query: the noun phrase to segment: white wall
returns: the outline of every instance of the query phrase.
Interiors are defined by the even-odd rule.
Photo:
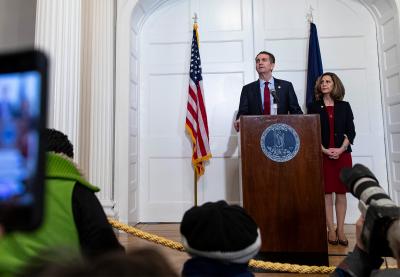
[[[86,177],[91,182],[101,188],[101,192],[97,194],[108,215],[114,216],[113,185],[113,164],[114,106],[115,54],[114,50],[115,34],[115,0],[37,0],[35,47],[46,52],[50,60],[49,75],[48,125],[67,134],[74,147],[75,158]]]
[[[154,0],[117,0],[117,25],[116,29],[117,39],[116,62],[116,110],[115,175],[114,179],[120,217],[123,221],[127,221],[127,210],[136,207],[138,201],[130,201],[126,199],[130,194],[128,189],[129,175],[138,178],[137,171],[131,172],[128,166],[129,160],[127,151],[128,147],[129,125],[133,123],[129,118],[129,102],[130,85],[138,89],[139,84],[132,83],[131,75],[133,71],[137,75],[134,80],[138,80],[139,73],[132,68],[140,62],[140,53],[137,51],[136,64],[129,65],[130,59],[130,47],[134,46],[137,50],[143,21],[153,14],[163,3],[180,1]],[[383,90],[382,100],[388,122],[386,127],[387,135],[387,153],[393,153],[392,159],[387,161],[390,172],[390,179],[393,185],[392,192],[398,203],[400,198],[400,165],[400,146],[399,126],[395,111],[398,110],[400,90],[398,79],[400,53],[399,48],[399,14],[400,0],[351,0],[351,4],[363,2],[375,17],[378,34],[379,54],[381,59],[380,64],[385,72],[381,76],[381,86]],[[36,0],[0,0],[0,51],[12,49],[19,47],[33,46],[35,22],[35,14]],[[131,107],[136,107],[137,99],[131,97]],[[206,23],[201,23],[200,27],[203,31]],[[202,48],[201,52],[203,57],[207,51]],[[131,143],[138,147],[138,140]],[[336,1],[345,5],[348,1]],[[65,64],[59,64],[59,68],[63,68]],[[307,0],[308,4],[316,1]],[[394,20],[389,20],[394,13]],[[231,20],[227,17],[225,22]],[[62,12],[62,6],[58,7]]]
[[[34,47],[35,31],[36,0],[0,0],[0,51],[11,51],[20,48]]]
[[[130,43],[128,43],[129,30],[134,26],[137,31],[141,29],[144,21],[149,17],[153,16],[155,11],[159,10],[161,5],[167,2],[172,3],[177,1],[160,0],[156,1],[144,0],[117,0],[117,56],[116,61],[117,77],[116,84],[117,88],[116,107],[116,165],[115,170],[118,183],[118,197],[117,204],[120,209],[121,220],[128,221],[126,205],[128,196],[130,173],[128,169],[127,140],[129,105],[130,82],[129,81],[132,70],[129,65],[130,59],[130,50],[128,46],[138,45],[141,37],[137,34],[130,37]],[[397,125],[393,123],[393,117],[390,113],[397,102],[398,97],[386,97],[393,95],[398,95],[400,91],[397,86],[398,82],[390,82],[393,72],[398,72],[400,61],[399,46],[394,44],[397,50],[393,51],[393,44],[387,43],[387,38],[392,38],[397,44],[399,40],[399,0],[358,0],[347,1],[337,0],[338,5],[352,5],[362,3],[369,11],[375,21],[378,39],[377,43],[378,47],[379,65],[382,71],[382,66],[392,52],[397,53],[391,63],[394,66],[388,69],[384,68],[381,74],[382,104],[384,111],[384,119],[389,122],[385,128],[387,153],[392,153],[394,158],[386,160],[390,173],[389,178],[393,185],[391,191],[395,197],[400,187],[399,174],[396,173],[396,162],[400,160],[396,146],[399,140],[395,140],[398,130]],[[394,24],[389,26],[385,23],[394,15]],[[301,82],[293,81],[298,88],[302,88]],[[375,147],[375,141],[370,141],[371,148]],[[313,4],[317,1],[306,0],[305,2]],[[364,130],[369,130],[368,126],[364,125]],[[200,28],[204,31],[203,22]],[[292,17],[286,17],[290,22]],[[332,22],[337,22],[336,16]],[[306,12],[303,6],[302,13]],[[201,39],[205,37],[200,33]],[[319,31],[323,33],[319,26]],[[298,27],[293,25],[294,29]]]
[[[347,90],[346,100],[351,102],[355,116],[357,134],[353,155],[355,162],[361,162],[369,166],[385,185],[386,177],[385,158],[376,36],[374,19],[365,7],[357,1],[346,2],[334,0],[300,0],[293,6],[291,0],[241,0],[229,1],[229,6],[225,1],[189,0],[185,1],[169,1],[159,7],[145,23],[136,39],[141,45],[139,53],[136,49],[131,54],[132,75],[137,76],[137,57],[141,58],[139,85],[135,84],[130,96],[139,100],[139,117],[135,108],[131,124],[136,128],[138,120],[140,137],[139,174],[134,177],[139,178],[140,204],[140,219],[144,221],[179,221],[181,215],[193,202],[193,171],[191,167],[191,145],[184,132],[184,121],[186,109],[191,32],[192,27],[191,17],[195,11],[199,14],[200,51],[202,60],[205,97],[210,133],[210,141],[213,158],[206,167],[206,172],[199,182],[199,203],[224,199],[232,203],[239,202],[239,160],[237,152],[237,137],[231,126],[238,105],[241,87],[257,78],[254,69],[254,56],[261,50],[266,49],[276,55],[275,77],[293,81],[300,103],[304,107],[304,93],[306,84],[307,50],[309,25],[306,20],[309,4],[313,5],[315,22],[318,26],[324,69],[335,72],[341,77]],[[358,216],[357,201],[349,195],[350,203],[348,222],[353,222]],[[376,142],[374,148],[368,147],[371,140]],[[339,14],[342,20],[332,25]]]
[[[388,172],[389,190],[391,197],[400,205],[400,109],[400,33],[399,12],[400,10],[399,1],[391,0],[382,0],[378,1],[368,0],[362,0],[367,6],[375,17],[375,21],[377,26],[381,87],[382,91],[381,96],[385,128],[386,152],[386,164]],[[368,144],[372,148],[376,147],[373,140]]]
[[[192,34],[192,17],[195,11],[200,15],[200,53],[202,62],[205,97],[213,158],[206,168],[206,173],[199,181],[199,204],[204,202],[225,199],[232,203],[239,203],[239,176],[238,172],[239,162],[237,155],[237,136],[232,124],[238,104],[242,85],[254,79],[253,59],[252,0],[192,0],[171,2],[164,5],[144,24],[141,34],[141,58],[140,75],[139,110],[140,132],[140,218],[144,221],[179,221],[183,212],[194,204],[194,184],[193,169],[191,165],[191,142],[185,134],[184,126],[186,111],[190,49]]]

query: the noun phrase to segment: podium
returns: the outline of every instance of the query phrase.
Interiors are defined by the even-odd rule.
[[[262,245],[259,258],[271,261],[310,265],[328,265],[328,254],[323,179],[320,125],[319,115],[276,115],[274,116],[240,116],[240,135],[242,178],[242,192],[243,206],[256,222],[261,230]]]

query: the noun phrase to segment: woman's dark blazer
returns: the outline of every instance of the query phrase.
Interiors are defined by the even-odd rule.
[[[334,102],[334,143],[336,148],[341,147],[346,135],[352,145],[356,134],[355,132],[354,119],[353,115],[352,110],[349,103],[345,101],[338,101],[340,100]],[[321,100],[313,103],[310,107],[308,111],[309,114],[320,114],[321,136],[322,144],[325,148],[329,148],[330,131],[329,126],[329,122],[327,110],[324,102]],[[347,149],[347,153],[352,151],[350,145],[349,145]]]

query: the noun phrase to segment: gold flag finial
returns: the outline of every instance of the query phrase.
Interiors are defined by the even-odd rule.
[[[193,19],[195,24],[199,23],[196,21],[198,21],[198,17],[197,13],[194,13],[194,17],[191,18]]]
[[[309,10],[306,16],[307,20],[309,23],[313,23],[313,11],[314,9],[310,4],[309,9]]]

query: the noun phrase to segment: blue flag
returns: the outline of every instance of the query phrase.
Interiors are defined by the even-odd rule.
[[[309,46],[308,61],[307,80],[306,103],[307,109],[310,105],[315,99],[314,92],[314,88],[317,78],[323,74],[323,70],[321,57],[319,44],[317,30],[316,25],[310,21],[310,29]]]

